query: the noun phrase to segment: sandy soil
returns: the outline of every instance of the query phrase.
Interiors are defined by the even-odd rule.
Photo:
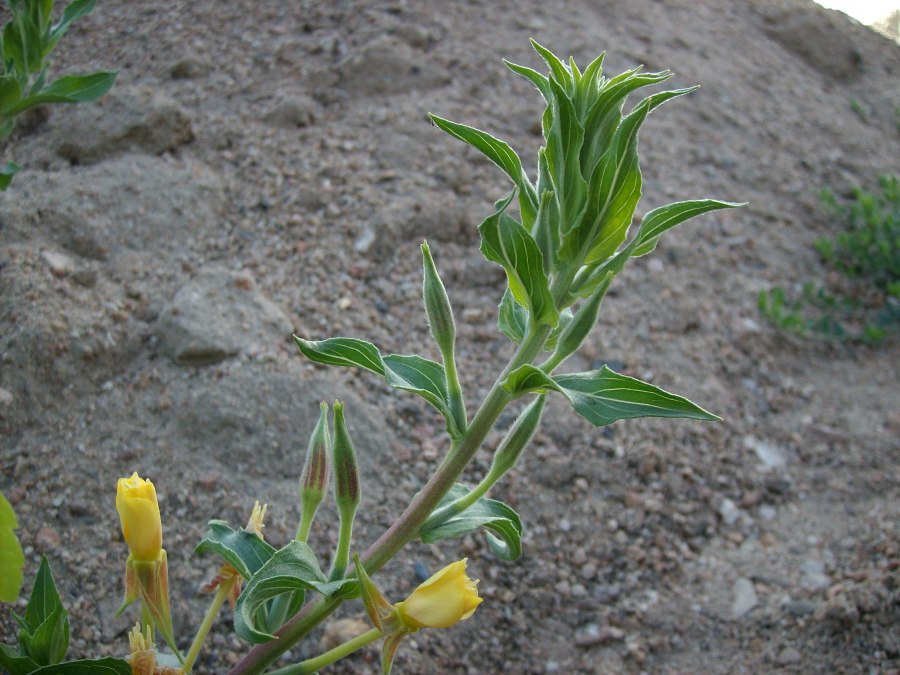
[[[606,49],[608,74],[636,66],[675,71],[675,86],[702,84],[701,90],[654,113],[641,134],[644,197],[638,213],[677,199],[707,197],[750,202],[745,209],[708,215],[666,236],[653,256],[633,263],[605,303],[603,319],[571,368],[584,370],[603,363],[686,395],[725,418],[718,424],[637,420],[595,431],[556,400],[533,448],[495,493],[522,513],[526,553],[513,564],[493,558],[480,535],[432,546],[411,544],[377,578],[398,599],[429,572],[464,554],[486,600],[473,618],[449,631],[422,632],[404,644],[395,667],[405,673],[800,672],[889,673],[900,669],[899,341],[871,347],[801,341],[777,334],[756,313],[756,293],[777,283],[791,289],[823,273],[810,242],[841,227],[818,205],[817,192],[828,185],[840,193],[899,167],[900,48],[846,17],[805,2],[566,2],[443,2],[106,1],[69,33],[56,60],[73,71],[118,68],[115,90],[99,104],[60,109],[20,129],[3,151],[27,166],[0,200],[0,487],[18,511],[30,578],[43,552],[51,559],[72,623],[71,657],[124,654],[132,613],[115,620],[125,553],[114,508],[115,479],[137,470],[153,478],[160,492],[177,625],[187,643],[208,601],[196,592],[217,565],[191,552],[211,517],[243,523],[255,499],[269,502],[268,538],[278,546],[292,537],[298,513],[297,478],[319,400],[345,399],[365,482],[356,546],[373,542],[426,480],[446,449],[441,423],[425,404],[364,374],[316,367],[299,356],[288,335],[362,337],[389,351],[435,356],[421,308],[419,242],[427,236],[459,317],[461,374],[470,407],[482,397],[512,350],[494,324],[504,277],[478,254],[476,224],[509,188],[499,170],[427,124],[428,111],[489,130],[512,144],[531,168],[538,145],[541,101],[532,87],[504,69],[501,58],[541,68],[528,37],[584,64]],[[224,673],[245,651],[224,612],[196,672]],[[317,518],[311,541],[326,564],[336,534],[331,506]],[[375,673],[378,652],[372,647],[328,672]],[[488,465],[495,432],[465,478],[476,482]],[[15,625],[6,607],[0,609],[0,641],[14,642]],[[294,660],[319,653],[322,632],[291,652]],[[350,602],[338,616],[361,619],[362,607]]]

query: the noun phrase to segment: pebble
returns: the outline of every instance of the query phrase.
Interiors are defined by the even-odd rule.
[[[596,566],[592,563],[586,563],[580,570],[580,574],[582,578],[588,581],[592,579],[596,576],[597,570]]]
[[[825,565],[823,561],[812,559],[807,559],[801,565],[801,570],[803,574],[801,584],[803,587],[813,591],[820,591],[828,588],[831,584],[831,580],[825,572]]]
[[[14,401],[14,396],[8,391],[6,389],[0,388],[0,405],[4,406],[9,405]]]
[[[572,556],[572,563],[577,566],[584,565],[587,561],[587,554],[583,548],[576,548]]]
[[[57,252],[45,250],[41,252],[41,256],[52,272],[55,276],[60,277],[71,274],[75,271],[76,267],[74,260],[67,255]]]
[[[46,552],[52,551],[56,549],[60,546],[61,540],[60,536],[56,531],[49,527],[42,527],[35,536],[35,546],[39,551]]]
[[[758,604],[758,599],[752,580],[742,577],[737,579],[733,587],[733,600],[731,608],[732,616],[737,619],[742,617],[751,611]]]
[[[800,663],[802,660],[802,656],[799,651],[792,647],[786,647],[777,656],[776,661],[779,665],[784,666],[792,665]]]
[[[787,464],[784,451],[772,444],[765,441],[758,440],[750,436],[745,438],[745,445],[753,449],[761,463],[761,469],[768,470],[782,468]]]
[[[625,636],[624,631],[618,628],[610,626],[601,626],[595,623],[591,623],[583,626],[576,631],[575,642],[576,646],[588,647],[604,643],[623,640]]]
[[[741,511],[731,499],[725,498],[719,506],[718,512],[722,520],[726,525],[731,526],[735,524],[741,515]]]

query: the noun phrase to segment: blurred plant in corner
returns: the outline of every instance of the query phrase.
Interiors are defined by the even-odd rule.
[[[24,111],[44,104],[91,102],[106,94],[115,81],[116,72],[97,72],[87,75],[74,75],[62,76],[48,83],[48,57],[74,20],[91,13],[94,7],[94,0],[75,0],[65,7],[57,23],[52,23],[54,0],[5,0],[12,17],[5,24],[0,41],[0,53],[2,57],[2,72],[0,76],[0,142],[9,137],[15,127],[15,118]],[[10,160],[0,171],[0,190],[5,190],[21,167]]]
[[[879,176],[879,192],[868,192],[859,187],[853,189],[853,198],[846,203],[840,202],[830,190],[822,190],[821,199],[826,209],[842,221],[847,227],[833,238],[823,237],[813,243],[823,262],[833,270],[825,286],[817,286],[812,282],[804,282],[801,297],[791,300],[780,286],[761,291],[758,298],[759,310],[771,323],[782,330],[802,335],[814,334],[822,337],[867,342],[879,342],[900,324],[900,176]]]

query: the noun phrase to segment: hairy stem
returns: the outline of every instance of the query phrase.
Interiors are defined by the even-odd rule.
[[[214,621],[237,579],[235,576],[220,583],[218,587],[208,610],[185,659],[182,668],[185,674],[190,674],[193,665],[197,658]]]
[[[293,665],[284,667],[272,672],[271,675],[309,675],[337,661],[382,637],[384,633],[376,627],[318,656]]]

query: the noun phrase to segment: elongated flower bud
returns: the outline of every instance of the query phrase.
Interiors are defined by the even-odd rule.
[[[323,402],[320,405],[320,417],[311,435],[300,480],[301,516],[301,521],[297,536],[298,541],[306,541],[314,516],[326,493],[329,477],[329,454],[331,447],[327,416],[328,410],[327,404]]]
[[[528,445],[539,427],[546,397],[545,395],[540,395],[524,409],[509,430],[495,453],[490,470],[490,474],[497,477],[501,476],[514,466],[524,448]]]
[[[335,480],[335,497],[338,508],[342,510],[348,508],[355,510],[360,500],[360,487],[356,453],[353,445],[344,418],[343,409],[344,404],[336,400],[333,407],[334,417],[334,432],[333,457]]]
[[[427,242],[423,242],[421,246],[423,257],[424,276],[423,281],[423,296],[427,317],[431,332],[445,360],[453,356],[456,333],[456,327],[450,303],[444,286],[438,274]]]
[[[119,514],[123,535],[134,559],[152,561],[158,558],[162,543],[162,534],[160,513],[155,488],[152,481],[140,478],[136,472],[129,478],[118,479],[116,501],[116,507]]]
[[[560,363],[574,353],[582,344],[596,323],[598,318],[601,303],[612,280],[612,274],[581,306],[558,338],[557,346],[553,357],[555,362]]]

